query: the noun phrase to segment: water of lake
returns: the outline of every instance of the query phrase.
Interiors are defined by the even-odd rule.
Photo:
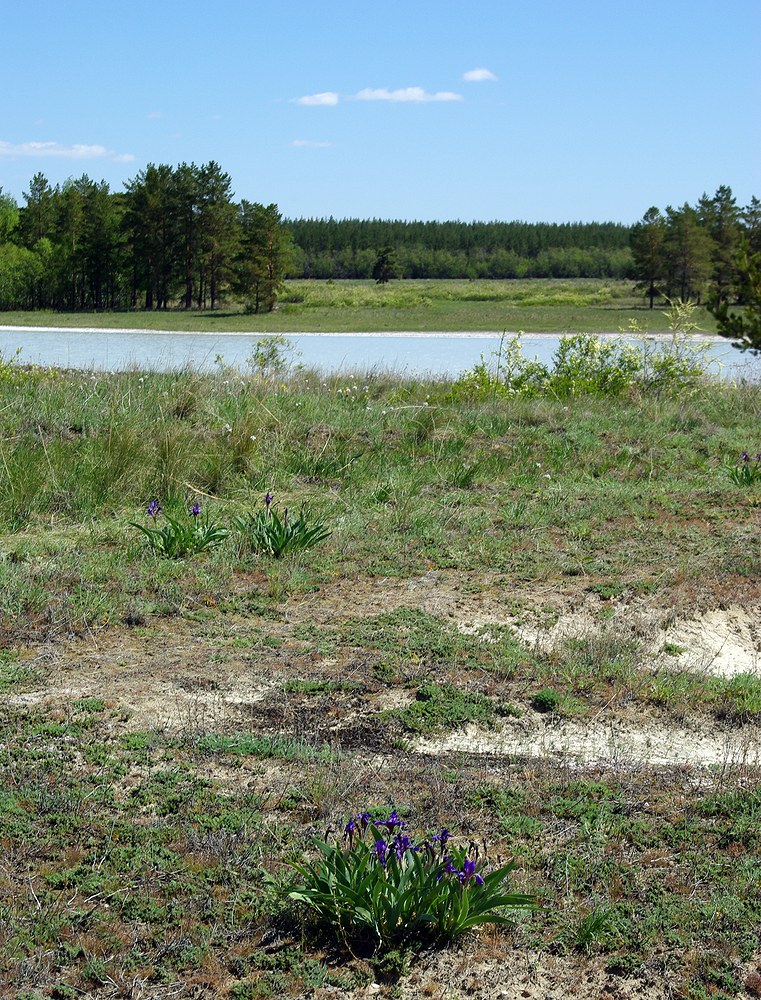
[[[175,333],[122,330],[39,328],[0,326],[0,354],[7,358],[21,347],[21,362],[76,369],[113,371],[128,369],[176,370],[190,366],[199,370],[210,370],[219,356],[227,365],[243,370],[258,341],[266,335],[245,333],[211,334]],[[488,359],[499,348],[500,334],[464,333],[335,334],[290,334],[284,336],[293,347],[292,360],[327,373],[343,372],[347,374],[377,370],[388,370],[412,376],[432,375],[455,376],[479,363],[482,355]],[[734,350],[728,341],[710,342],[710,357],[716,364],[716,372],[731,378],[761,378],[761,359]],[[559,335],[527,334],[522,337],[523,354],[548,363],[559,342]]]

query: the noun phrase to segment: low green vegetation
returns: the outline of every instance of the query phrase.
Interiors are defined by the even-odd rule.
[[[4,705],[1,711],[6,759],[0,802],[0,834],[6,849],[1,877],[3,943],[0,978],[7,995],[65,996],[68,989],[106,996],[113,986],[191,984],[210,995],[274,997],[332,983],[346,992],[411,966],[417,940],[456,937],[480,917],[509,918],[503,941],[512,961],[525,950],[594,961],[615,975],[669,975],[686,997],[735,996],[742,987],[741,967],[754,955],[758,943],[761,798],[748,770],[731,772],[696,791],[694,772],[592,770],[581,774],[537,761],[505,762],[498,775],[466,756],[427,761],[396,757],[382,773],[359,754],[348,754],[342,766],[360,778],[373,802],[400,802],[400,815],[416,829],[438,830],[456,812],[447,852],[452,868],[477,875],[496,876],[484,910],[464,908],[460,876],[449,874],[443,886],[424,864],[406,896],[400,884],[413,855],[386,880],[373,841],[363,849],[339,838],[354,813],[344,805],[334,812],[339,840],[321,853],[310,830],[335,796],[336,760],[302,755],[281,757],[262,745],[171,739],[157,732],[109,734],[107,706],[54,723],[43,713]],[[364,862],[385,896],[370,895],[364,909],[355,894]],[[483,835],[488,839],[488,856],[468,854]],[[544,903],[537,912],[515,909],[538,896]],[[506,857],[512,858],[509,889],[501,888]],[[389,807],[371,806],[370,813],[379,824]],[[430,924],[419,904],[429,907],[442,923]],[[272,760],[279,761],[278,781],[273,782]],[[255,761],[271,762],[267,777]],[[210,753],[218,776],[209,778]]]
[[[647,310],[630,281],[607,279],[517,279],[511,280],[405,279],[378,286],[373,280],[322,281],[307,279],[286,281],[274,312],[255,314],[245,311],[245,304],[234,299],[218,310],[179,310],[104,312],[81,314],[41,310],[2,312],[2,322],[11,325],[119,328],[198,332],[295,332],[444,331],[614,332],[627,328],[633,315],[640,317],[639,328],[655,333],[668,331],[670,322],[660,309]],[[715,319],[701,307],[695,315],[701,332],[715,332]]]
[[[726,677],[702,674],[681,637],[622,627],[636,611],[670,620],[729,605],[753,610],[761,574],[756,532],[761,483],[728,472],[756,463],[761,405],[759,386],[719,384],[678,366],[656,383],[636,368],[623,379],[599,376],[619,362],[581,351],[563,372],[512,393],[501,359],[487,359],[484,381],[403,380],[380,372],[354,378],[282,371],[271,358],[251,372],[87,373],[32,371],[7,358],[0,372],[0,846],[0,993],[13,997],[197,995],[237,998],[297,997],[324,988],[357,995],[374,982],[391,998],[398,977],[425,972],[419,949],[459,942],[464,959],[486,969],[544,960],[619,981],[657,982],[687,1000],[739,996],[757,958],[761,924],[761,776],[753,751],[761,715],[761,680],[750,670]],[[534,755],[513,749],[523,737],[605,726],[623,732],[643,725],[746,745],[747,755],[675,764]],[[278,551],[263,541],[273,511],[302,511],[302,540]],[[185,531],[225,529],[212,543],[178,549],[150,534],[168,525],[158,505]],[[584,612],[575,632],[558,629],[570,608]]]

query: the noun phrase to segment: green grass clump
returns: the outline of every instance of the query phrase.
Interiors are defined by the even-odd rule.
[[[227,529],[210,519],[208,510],[201,515],[200,503],[194,504],[191,513],[185,518],[175,517],[167,512],[163,512],[165,523],[161,527],[156,526],[156,520],[161,511],[157,501],[151,501],[148,512],[153,519],[153,526],[130,522],[131,526],[142,532],[151,550],[161,557],[180,559],[203,552],[221,544],[229,533]]]
[[[438,684],[434,682],[425,682],[419,686],[416,692],[415,701],[405,708],[385,714],[387,718],[397,718],[408,731],[421,734],[457,728],[471,721],[483,725],[492,725],[498,708],[491,699],[476,692],[465,692],[449,684]]]
[[[201,752],[211,754],[226,754],[277,758],[287,760],[305,761],[314,760],[333,760],[332,750],[327,746],[316,748],[299,741],[280,736],[257,736],[242,734],[227,736],[210,733],[199,738],[197,745]]]
[[[288,553],[302,552],[311,548],[330,537],[331,532],[322,521],[314,518],[307,508],[303,507],[297,516],[289,515],[287,507],[281,515],[268,501],[266,509],[235,518],[232,524],[240,535],[244,546],[255,553],[265,553],[278,560]]]

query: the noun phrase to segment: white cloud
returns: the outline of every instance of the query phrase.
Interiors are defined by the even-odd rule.
[[[55,142],[42,142],[34,141],[16,144],[0,141],[0,156],[7,157],[52,157],[77,160],[106,159],[115,162],[132,162],[135,158],[133,154],[121,153],[108,149],[101,145],[89,145],[81,144],[65,145]]]
[[[418,87],[408,87],[391,91],[385,88],[364,88],[355,95],[355,99],[367,101],[412,102],[418,103],[429,102],[445,102],[462,100],[462,96],[452,92],[441,92],[429,93]]]
[[[495,81],[498,79],[496,75],[486,68],[477,68],[472,70],[468,71],[463,74],[463,80],[470,82]]]
[[[293,147],[302,148],[325,148],[329,147],[333,144],[326,141],[322,141],[303,139],[296,139],[289,144]]]
[[[333,106],[339,103],[339,95],[334,92],[322,92],[317,94],[308,95],[295,99],[295,103],[305,106]]]
[[[161,111],[152,111],[145,116],[151,120],[162,119],[163,115]]]

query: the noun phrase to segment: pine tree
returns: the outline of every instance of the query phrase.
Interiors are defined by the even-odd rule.
[[[242,200],[238,214],[239,238],[240,242],[236,270],[236,290],[245,297],[247,310],[257,313],[274,309],[277,296],[290,265],[291,253],[290,234],[283,228],[281,215],[276,204],[264,205]]]
[[[630,241],[638,289],[644,290],[649,299],[649,308],[653,309],[654,299],[659,293],[659,287],[666,274],[665,244],[666,238],[666,221],[657,207],[651,207],[644,215],[642,220],[631,229]]]
[[[716,318],[718,331],[722,336],[732,339],[735,347],[743,351],[749,350],[755,355],[761,354],[761,252],[752,254],[746,241],[735,259],[735,266],[739,275],[739,287],[740,299],[744,306],[743,312],[729,312],[728,302],[715,294],[708,303],[708,308]]]
[[[386,246],[378,251],[371,275],[377,284],[384,284],[397,277],[397,269],[394,251],[392,247]]]
[[[677,292],[682,302],[695,295],[699,301],[712,272],[712,256],[713,242],[705,227],[701,225],[696,210],[686,203],[679,209],[674,209],[669,206],[666,210],[667,228],[665,243],[668,291],[671,298]]]

